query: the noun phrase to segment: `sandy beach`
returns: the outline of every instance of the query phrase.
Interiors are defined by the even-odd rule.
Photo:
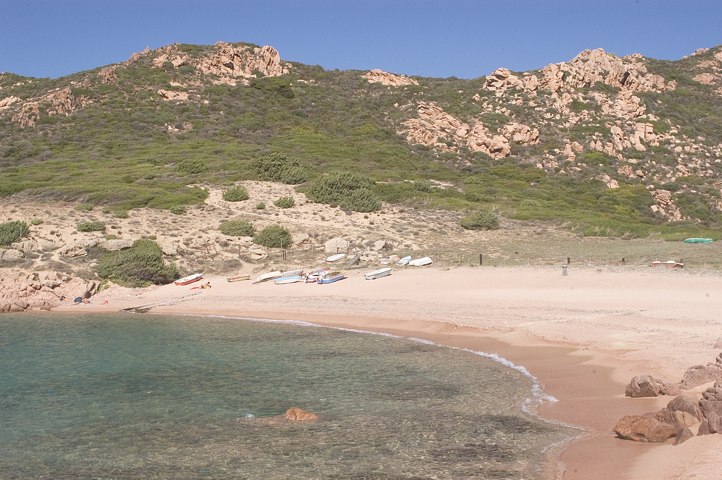
[[[88,305],[62,305],[58,311],[111,312],[134,306],[153,305],[151,313],[215,315],[309,321],[321,325],[388,333],[431,340],[439,344],[495,353],[527,369],[539,380],[545,392],[559,400],[539,407],[542,417],[580,426],[584,434],[559,454],[559,468],[549,476],[567,479],[713,479],[722,471],[722,435],[698,436],[680,445],[638,443],[616,439],[611,431],[620,417],[658,410],[673,397],[631,399],[624,396],[624,387],[634,375],[649,374],[664,381],[678,382],[688,367],[713,361],[719,351],[713,347],[722,334],[722,278],[717,274],[637,267],[577,268],[570,266],[565,276],[559,267],[419,269],[395,270],[390,277],[366,282],[361,269],[348,272],[348,279],[331,285],[300,284],[278,285],[267,283],[253,285],[248,281],[228,283],[224,277],[206,277],[213,287],[201,290],[171,285],[141,289],[114,288],[97,294]]]

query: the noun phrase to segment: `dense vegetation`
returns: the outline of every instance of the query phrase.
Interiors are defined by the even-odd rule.
[[[292,237],[289,231],[279,225],[271,225],[258,232],[254,237],[254,243],[271,248],[286,248],[290,246],[292,241]]]
[[[0,245],[5,246],[12,244],[28,234],[29,228],[26,222],[18,221],[11,221],[0,224]]]
[[[102,255],[96,268],[97,274],[102,278],[109,279],[123,286],[136,287],[152,284],[164,284],[169,283],[178,278],[179,274],[174,264],[166,264],[163,259],[161,248],[154,241],[147,239],[136,240],[131,248],[115,252],[109,252]]]
[[[171,102],[158,99],[157,89],[174,89],[172,83],[189,84],[202,80],[191,67],[152,66],[152,58],[143,58],[116,70],[117,77],[112,84],[102,83],[94,70],[55,79],[30,79],[10,74],[0,75],[3,94],[29,99],[58,88],[70,87],[74,96],[91,102],[71,115],[50,116],[42,109],[35,128],[21,128],[15,121],[0,121],[0,197],[23,192],[39,197],[78,200],[89,206],[102,205],[122,214],[135,207],[165,208],[182,215],[186,206],[200,203],[209,195],[203,184],[226,185],[225,200],[243,201],[242,187],[229,187],[242,180],[270,180],[298,186],[313,201],[337,205],[346,210],[369,212],[379,210],[382,201],[421,207],[434,207],[460,211],[492,210],[514,219],[553,221],[587,234],[644,236],[654,232],[677,237],[689,232],[714,236],[722,224],[720,213],[710,206],[721,194],[701,178],[693,175],[676,184],[696,187],[677,195],[681,211],[695,221],[668,223],[650,211],[653,200],[645,186],[633,180],[612,191],[594,177],[599,174],[615,174],[617,160],[595,152],[579,160],[589,166],[583,173],[568,169],[561,156],[558,171],[544,171],[531,165],[545,153],[563,148],[560,130],[542,127],[542,141],[536,145],[513,145],[511,158],[499,161],[475,152],[439,153],[426,147],[409,145],[397,131],[401,121],[413,115],[413,109],[399,107],[421,100],[434,102],[459,119],[481,114],[486,125],[495,130],[515,116],[531,123],[546,113],[509,103],[509,114],[482,113],[471,95],[487,96],[482,79],[419,79],[419,85],[394,89],[366,82],[358,71],[326,71],[319,67],[294,64],[290,74],[276,78],[256,78],[248,86],[215,84],[208,78],[197,89],[199,101]],[[713,89],[693,81],[689,70],[712,54],[674,62],[648,61],[649,70],[679,82],[675,91],[640,95],[649,111],[659,118],[653,125],[658,132],[680,123],[686,136],[722,142],[722,116]],[[592,84],[570,107],[574,112],[595,108],[592,93],[613,93],[613,87]],[[572,125],[563,134],[580,142],[595,134],[608,134],[608,127],[601,125]],[[664,165],[676,160],[672,151],[653,147],[647,152],[630,152]],[[208,53],[213,47],[182,45],[178,48],[192,56]]]
[[[233,236],[254,236],[254,228],[252,224],[244,220],[236,219],[238,220],[230,220],[222,222],[220,226],[220,230],[224,235]]]

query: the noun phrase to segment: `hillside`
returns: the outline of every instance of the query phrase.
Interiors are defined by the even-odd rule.
[[[104,208],[123,217],[129,209],[149,207],[179,211],[206,200],[209,186],[222,187],[241,181],[268,180],[257,162],[273,153],[304,173],[291,182],[305,192],[316,178],[331,172],[352,171],[371,180],[369,190],[387,204],[458,211],[492,209],[510,220],[538,220],[566,226],[585,234],[645,236],[656,231],[675,239],[688,234],[718,237],[722,216],[722,47],[699,51],[678,61],[660,61],[635,55],[620,57],[598,50],[586,50],[570,61],[527,72],[512,72],[501,67],[489,76],[471,80],[405,77],[378,71],[326,71],[320,67],[283,61],[276,49],[246,44],[219,43],[214,46],[172,45],[135,54],[128,61],[56,79],[27,78],[8,73],[0,75],[0,195],[17,199],[61,199]]]

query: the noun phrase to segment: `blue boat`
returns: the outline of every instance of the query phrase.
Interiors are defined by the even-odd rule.
[[[336,282],[342,280],[346,278],[341,272],[332,272],[318,279],[317,282],[319,284],[328,284]]]

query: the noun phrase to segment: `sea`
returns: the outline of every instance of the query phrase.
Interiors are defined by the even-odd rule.
[[[523,369],[475,352],[447,348],[419,340],[313,326],[296,322],[279,322],[229,318],[127,314],[79,315],[42,313],[0,315],[0,479],[542,479],[549,450],[577,435],[571,428],[543,420],[531,413],[530,404],[543,400],[534,378]],[[289,422],[280,419],[287,409],[295,406],[318,415],[316,422]]]

